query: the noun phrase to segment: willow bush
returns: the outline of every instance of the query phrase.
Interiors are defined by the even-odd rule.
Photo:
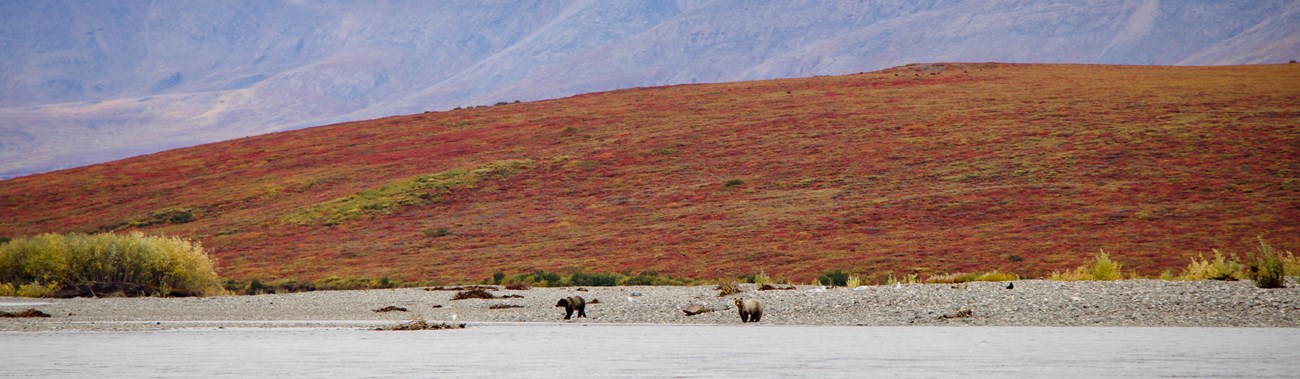
[[[1094,259],[1088,262],[1072,271],[1060,272],[1054,272],[1051,276],[1051,280],[1066,281],[1092,280],[1097,281],[1117,280],[1122,279],[1121,264],[1111,260],[1108,254],[1103,251],[1097,254]]]
[[[1208,259],[1201,255],[1191,261],[1178,278],[1186,280],[1242,280],[1249,277],[1249,273],[1246,266],[1238,261],[1235,256],[1227,257],[1216,249],[1212,249],[1213,255],[1213,259]]]
[[[0,246],[0,283],[16,289],[41,287],[55,289],[42,294],[47,296],[61,288],[84,287],[99,285],[126,285],[150,289],[151,293],[164,295],[176,292],[184,292],[199,295],[210,295],[219,293],[221,289],[212,259],[199,244],[177,237],[147,236],[139,232],[127,234],[104,233],[91,235],[80,233],[58,234],[47,233],[28,238],[18,238]]]
[[[1253,265],[1252,276],[1255,281],[1256,286],[1260,288],[1285,288],[1286,265],[1287,257],[1291,254],[1282,255],[1260,237],[1260,246],[1258,247],[1254,256]]]

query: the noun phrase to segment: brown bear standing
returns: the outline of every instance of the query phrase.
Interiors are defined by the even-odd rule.
[[[563,298],[557,302],[556,307],[564,307],[566,312],[565,320],[569,320],[573,314],[575,310],[578,312],[578,317],[587,317],[585,313],[585,300],[579,296],[575,296],[571,297]]]
[[[734,300],[743,324],[744,323],[749,322],[760,322],[763,313],[764,307],[761,301],[753,299],[748,299],[738,298]]]

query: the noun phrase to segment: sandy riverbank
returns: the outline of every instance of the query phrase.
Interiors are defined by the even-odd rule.
[[[451,300],[457,291],[434,291],[420,288],[192,298],[102,298],[56,299],[0,298],[0,311],[13,312],[33,308],[51,315],[47,318],[0,318],[0,331],[100,330],[146,330],[200,327],[335,327],[375,328],[421,319],[433,322],[456,320],[463,323],[536,322],[671,324],[740,324],[732,299],[738,297],[762,299],[768,310],[759,325],[852,325],[875,326],[946,325],[1027,326],[1186,326],[1209,327],[1300,327],[1300,290],[1292,279],[1288,289],[1258,289],[1248,282],[1130,280],[1106,282],[1065,282],[1031,280],[1015,282],[1014,289],[1006,289],[1007,283],[970,283],[965,286],[923,284],[826,289],[802,285],[793,290],[757,291],[753,285],[743,285],[744,293],[720,298],[713,286],[677,287],[589,287],[585,292],[573,287],[491,291],[495,296],[518,295],[510,298]],[[600,302],[587,306],[588,318],[563,321],[564,310],[554,306],[559,298],[575,295]],[[696,303],[717,311],[687,317],[682,310]],[[399,307],[406,311],[375,312],[386,307]],[[490,309],[501,304],[521,307]]]

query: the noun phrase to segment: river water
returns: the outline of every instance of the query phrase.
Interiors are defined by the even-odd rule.
[[[190,329],[138,332],[0,332],[0,377],[81,378],[207,377],[272,378],[373,377],[769,377],[1087,377],[1171,377],[1248,378],[1300,377],[1300,329],[1262,328],[1040,328],[1018,327],[856,327],[730,326],[471,324],[468,329],[432,331],[376,331],[336,328],[250,328]]]

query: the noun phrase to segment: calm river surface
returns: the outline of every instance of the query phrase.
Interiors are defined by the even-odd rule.
[[[404,332],[317,328],[264,328],[189,329],[145,332],[0,332],[0,377],[50,377],[123,378],[162,377],[198,378],[211,377],[287,378],[356,377],[957,377],[1255,377],[1300,377],[1300,329],[1199,328],[892,327],[698,326],[630,325],[473,325],[462,330]]]

